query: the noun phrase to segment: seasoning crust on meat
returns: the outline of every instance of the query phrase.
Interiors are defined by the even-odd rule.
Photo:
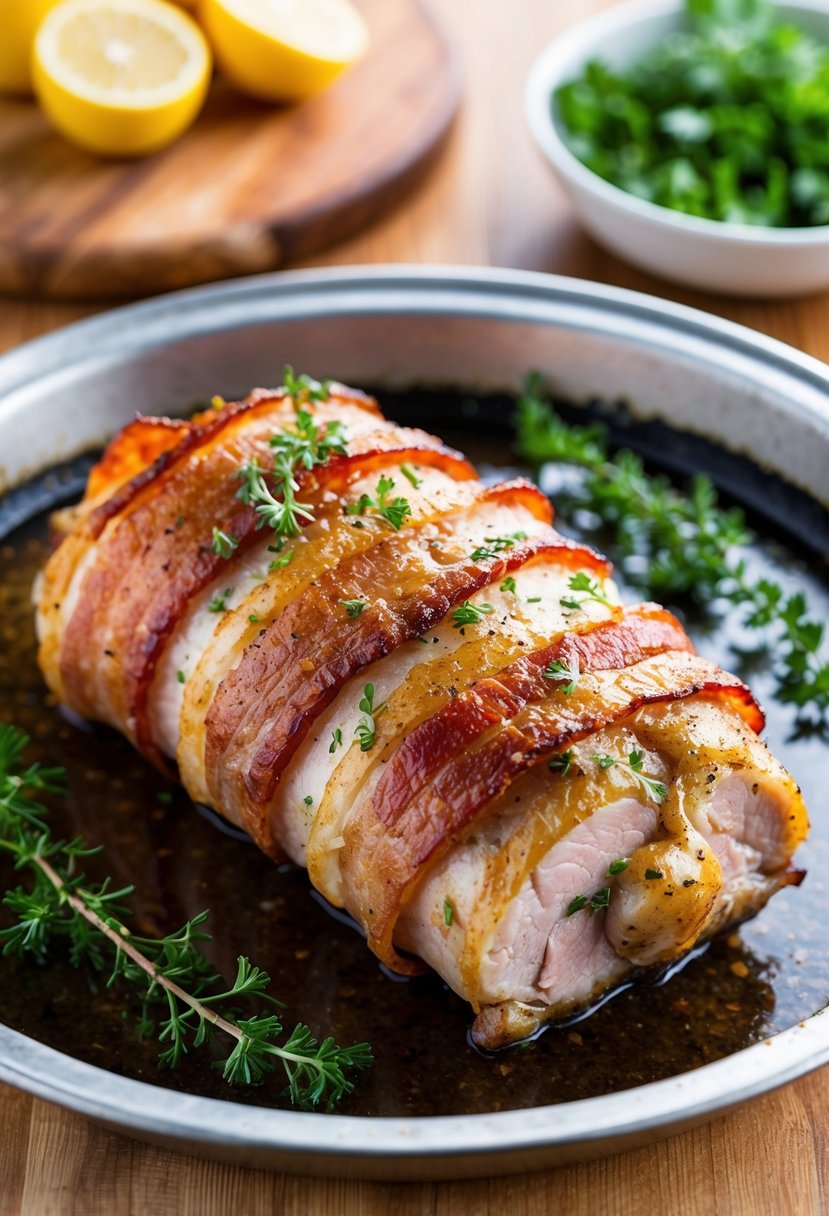
[[[186,422],[139,417],[114,439],[91,474],[84,500],[56,521],[63,538],[47,564],[37,591],[41,667],[52,691],[73,710],[123,731],[156,766],[176,769],[190,795],[246,830],[268,855],[306,866],[316,889],[359,921],[376,956],[401,973],[432,966],[475,1009],[474,1039],[495,1048],[585,1008],[640,968],[669,963],[712,934],[758,911],[779,887],[799,880],[790,860],[809,827],[797,784],[760,742],[764,716],[746,686],[697,654],[678,620],[656,604],[621,606],[606,558],[556,533],[548,499],[522,479],[486,487],[463,457],[430,435],[383,419],[374,399],[334,383],[319,391],[256,390],[242,402],[219,404]],[[290,531],[275,534],[264,522],[283,513],[288,491],[298,504]],[[337,436],[312,458],[297,435]],[[282,447],[302,453],[290,467],[275,460]]]

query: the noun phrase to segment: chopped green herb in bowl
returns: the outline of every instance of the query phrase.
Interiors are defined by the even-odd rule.
[[[829,224],[829,46],[799,28],[764,0],[686,0],[686,29],[672,35],[628,68],[614,70],[600,59],[592,60],[577,78],[556,88],[554,101],[568,148],[588,167],[608,181],[652,203],[713,220],[779,227],[796,227]]]
[[[829,6],[822,0],[773,3],[769,0],[638,0],[609,10],[566,31],[542,52],[531,71],[527,88],[527,116],[534,137],[573,202],[587,231],[613,252],[661,276],[706,289],[744,295],[782,296],[829,288]]]

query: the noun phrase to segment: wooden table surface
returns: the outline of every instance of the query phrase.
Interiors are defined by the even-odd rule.
[[[592,1163],[514,1178],[435,1184],[385,1184],[306,1179],[206,1163],[150,1148],[100,1130],[83,1119],[0,1085],[0,1216],[122,1216],[206,1216],[284,1213],[288,1216],[378,1216],[393,1211],[400,1216],[457,1213],[535,1216],[555,1212],[610,1216],[647,1210],[693,1216],[772,1216],[829,1213],[829,1074],[825,1069],[708,1126],[651,1147]],[[427,182],[379,226],[316,260],[315,265],[397,261],[479,263],[563,273],[643,290],[698,306],[756,328],[829,361],[829,294],[794,302],[748,302],[687,292],[637,272],[595,246],[581,234],[566,201],[532,147],[522,119],[522,82],[535,51],[559,30],[607,4],[605,0],[441,0],[445,19],[463,47],[467,77],[466,105],[444,156]],[[0,348],[7,348],[94,310],[88,306],[0,300]]]

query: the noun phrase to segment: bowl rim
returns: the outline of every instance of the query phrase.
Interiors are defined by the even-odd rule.
[[[829,1005],[774,1036],[691,1071],[615,1093],[554,1105],[469,1115],[405,1117],[336,1115],[252,1107],[240,1101],[206,1098],[127,1078],[62,1053],[0,1023],[0,1079],[108,1125],[182,1149],[272,1165],[294,1172],[333,1173],[382,1178],[481,1175],[480,1160],[486,1154],[488,1174],[548,1164],[540,1155],[558,1151],[564,1160],[618,1151],[702,1122],[829,1063]],[[619,318],[635,333],[637,326],[656,325],[675,343],[690,333],[719,349],[726,360],[745,355],[770,373],[786,371],[811,394],[809,402],[792,400],[788,408],[818,422],[829,442],[829,367],[792,347],[727,320],[645,294],[591,282],[525,271],[450,266],[373,265],[284,272],[198,287],[114,309],[54,331],[0,356],[0,424],[14,425],[19,392],[37,381],[50,382],[57,369],[81,368],[101,355],[109,360],[234,327],[290,317],[326,317],[394,311],[511,320],[518,300],[524,320],[543,321],[549,308],[565,306],[575,328],[579,309],[600,312],[606,325]]]
[[[616,210],[687,237],[708,238],[723,244],[732,244],[760,249],[829,246],[829,224],[800,227],[767,227],[695,216],[643,199],[604,179],[578,159],[565,143],[553,114],[552,97],[554,89],[569,77],[572,60],[587,50],[590,58],[599,56],[602,44],[620,29],[670,16],[681,16],[684,11],[684,0],[633,0],[578,22],[551,40],[536,57],[527,76],[524,97],[525,118],[536,145],[561,177],[588,192]],[[829,30],[829,11],[822,0],[776,0],[775,9],[783,13],[808,11],[826,19]]]

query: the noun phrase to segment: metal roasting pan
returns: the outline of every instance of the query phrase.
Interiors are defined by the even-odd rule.
[[[637,416],[662,420],[747,455],[829,505],[829,369],[815,360],[752,331],[668,302],[588,282],[510,271],[401,266],[326,270],[265,276],[179,293],[112,311],[27,344],[0,359],[0,488],[7,489],[102,441],[138,410],[178,413],[218,391],[230,394],[273,381],[284,363],[350,382],[398,386],[430,384],[515,389],[529,368],[542,370],[554,391],[571,399],[627,399]],[[764,1042],[679,1076],[612,1095],[546,1107],[474,1116],[372,1119],[263,1109],[171,1091],[121,1077],[70,1058],[0,1025],[0,1079],[91,1117],[102,1125],[169,1148],[245,1165],[304,1173],[401,1180],[450,1178],[525,1171],[632,1148],[696,1125],[829,1062],[829,1013],[824,1011]]]

